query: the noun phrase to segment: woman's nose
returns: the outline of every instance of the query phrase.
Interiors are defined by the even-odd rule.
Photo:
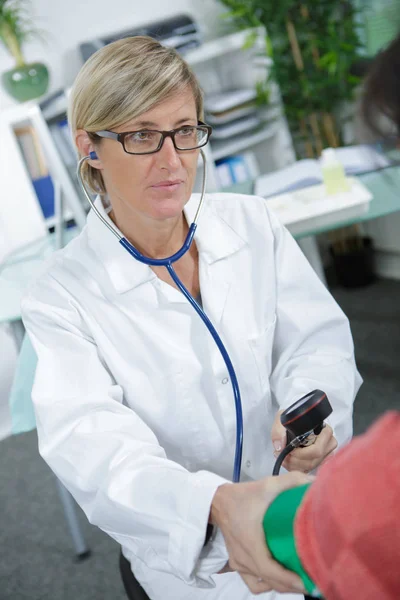
[[[173,141],[170,137],[166,137],[163,144],[161,148],[157,154],[160,162],[162,166],[166,166],[170,168],[176,168],[180,166],[180,158],[178,152],[174,146]]]

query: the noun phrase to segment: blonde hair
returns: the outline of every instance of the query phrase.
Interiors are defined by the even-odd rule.
[[[103,130],[111,130],[141,115],[174,94],[182,91],[189,86],[192,90],[196,106],[198,119],[203,119],[203,103],[202,94],[198,81],[189,66],[174,49],[166,48],[152,38],[143,35],[118,40],[97,51],[82,67],[74,83],[70,96],[68,118],[73,137],[79,128],[87,131],[94,144],[100,144],[100,138],[93,132]],[[86,184],[92,192],[102,194],[106,193],[101,171],[91,167],[87,161],[83,164],[82,175]]]

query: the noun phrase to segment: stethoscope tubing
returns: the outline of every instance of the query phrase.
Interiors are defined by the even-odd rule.
[[[95,205],[94,201],[87,190],[82,175],[82,168],[85,161],[89,160],[91,156],[86,156],[80,159],[77,170],[78,180],[86,198],[95,214],[101,221],[113,234],[119,242],[136,260],[149,266],[163,266],[167,269],[177,286],[201,318],[214,340],[220,352],[228,371],[234,396],[236,415],[236,443],[232,481],[240,482],[243,445],[243,414],[240,390],[235,370],[229,355],[221,338],[205,312],[181,281],[173,268],[173,264],[177,261],[189,250],[194,237],[201,210],[203,206],[206,184],[207,168],[206,158],[204,152],[200,150],[203,162],[203,174],[201,195],[196,213],[183,245],[179,251],[169,257],[158,259],[153,259],[143,255],[108,221],[102,215]]]

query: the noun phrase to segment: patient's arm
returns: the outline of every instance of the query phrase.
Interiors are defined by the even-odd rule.
[[[352,600],[356,598],[387,600],[399,599],[400,581],[399,569],[400,559],[400,521],[398,514],[400,503],[400,413],[392,412],[385,415],[363,435],[356,438],[321,467],[313,485],[282,493],[271,506],[264,520],[268,544],[275,558],[301,576],[310,594],[317,587],[327,600]]]

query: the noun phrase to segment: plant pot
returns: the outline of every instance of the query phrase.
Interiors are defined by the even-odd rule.
[[[370,237],[364,237],[357,240],[357,247],[346,252],[337,253],[332,245],[330,250],[334,265],[338,283],[344,287],[348,288],[352,288],[365,286],[373,282],[375,278],[374,267],[374,253],[373,242]]]
[[[49,83],[49,73],[47,68],[43,63],[35,62],[37,63],[26,64],[20,67],[15,68],[2,74],[2,84],[7,93],[15,99],[22,102],[40,97],[47,91]]]

